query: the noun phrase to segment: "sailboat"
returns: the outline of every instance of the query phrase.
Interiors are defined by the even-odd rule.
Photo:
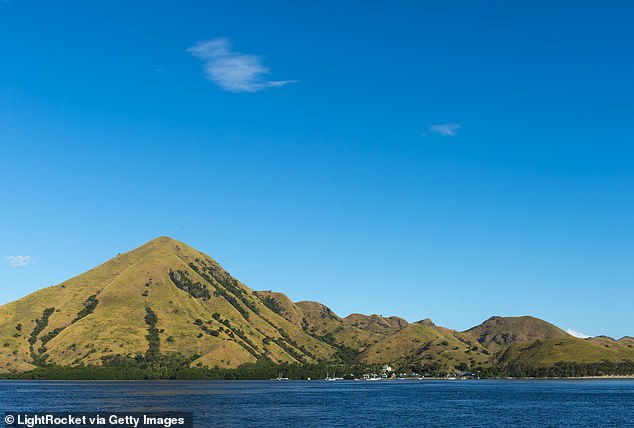
[[[341,377],[336,377],[336,373],[332,375],[334,376],[332,377],[330,377],[328,372],[327,371],[327,375],[325,379],[326,381],[330,381],[343,380],[343,378]]]
[[[289,378],[287,377],[283,377],[281,372],[279,372],[279,374],[277,378],[273,378],[270,380],[275,380],[280,381],[285,380],[289,380]]]

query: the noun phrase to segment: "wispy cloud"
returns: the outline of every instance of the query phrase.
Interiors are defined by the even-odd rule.
[[[443,136],[452,137],[456,135],[458,130],[463,127],[458,123],[444,123],[442,124],[437,124],[429,126],[429,132]]]
[[[270,73],[270,69],[264,66],[259,56],[240,53],[232,50],[232,45],[228,38],[219,38],[211,40],[202,41],[187,49],[190,54],[204,61],[203,67],[206,77],[224,90],[231,92],[256,92],[268,88],[275,88],[298,82],[297,80],[284,80],[278,81],[266,80],[266,76]]]
[[[15,268],[20,267],[24,267],[32,263],[32,259],[31,256],[23,256],[20,255],[16,256],[9,256],[4,259],[10,264],[10,266]]]
[[[572,336],[579,338],[583,338],[583,339],[591,337],[591,336],[588,335],[569,328],[566,332]]]

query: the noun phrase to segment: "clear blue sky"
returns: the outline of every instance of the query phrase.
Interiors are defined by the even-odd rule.
[[[169,235],[209,254],[250,287],[282,291],[295,300],[318,300],[342,315],[357,312],[402,316],[411,321],[429,317],[441,325],[463,330],[493,315],[533,315],[591,335],[634,336],[634,25],[634,6],[625,1],[355,2],[177,2],[47,1],[5,0],[0,1],[0,177],[3,187],[0,227],[0,303],[5,303],[47,285],[58,283],[160,235]]]

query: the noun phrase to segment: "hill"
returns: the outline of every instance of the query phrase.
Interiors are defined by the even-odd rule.
[[[256,295],[262,299],[267,306],[300,328],[308,334],[337,348],[340,354],[346,362],[352,362],[357,356],[362,351],[368,346],[376,343],[399,330],[401,326],[408,325],[406,321],[397,317],[385,318],[378,315],[370,315],[370,316],[355,314],[342,319],[329,308],[321,303],[309,301],[302,301],[294,303],[284,294],[267,291],[257,291]],[[344,358],[342,352],[346,354]]]
[[[512,317],[505,317],[493,316],[481,324],[466,331],[464,333],[473,337],[482,345],[491,351],[498,351],[506,348],[516,343],[525,342],[531,342],[540,339],[550,339],[567,338],[572,337],[561,329],[545,321],[530,316]]]
[[[605,337],[576,339],[550,323],[533,317],[493,317],[463,333],[434,325],[429,319],[412,323],[395,316],[352,314],[342,318],[322,303],[308,301],[294,302],[281,292],[254,291],[232,276],[209,256],[171,238],[161,236],[129,252],[121,254],[93,269],[63,283],[40,290],[0,308],[0,372],[22,372],[51,365],[67,367],[105,366],[160,370],[166,367],[234,369],[252,364],[329,365],[367,365],[390,364],[400,369],[440,374],[458,370],[502,372],[554,366],[563,362],[578,364],[630,364],[634,359],[634,339],[627,337],[617,340]]]
[[[605,337],[583,339],[574,337],[550,323],[530,316],[516,317],[495,317],[489,319],[480,325],[463,332],[473,337],[493,354],[487,365],[497,367],[513,375],[525,373],[539,373],[540,369],[555,367],[562,364],[585,365],[595,363],[631,364],[634,359],[634,350],[625,338],[620,341]],[[550,373],[554,375],[566,375],[566,372],[552,371],[543,373]]]
[[[408,325],[385,339],[367,348],[359,357],[360,361],[371,363],[378,363],[390,361],[400,367],[407,367],[414,370],[425,372],[451,372],[454,368],[469,369],[476,369],[489,359],[489,352],[477,343],[472,337],[456,331],[436,326],[429,320],[425,320]]]
[[[303,332],[301,328],[267,307],[252,290],[231,276],[211,258],[178,241],[162,236],[130,252],[119,255],[107,262],[77,277],[55,286],[40,290],[19,300],[0,307],[0,334],[5,344],[0,350],[0,368],[6,370],[22,370],[46,363],[65,365],[101,364],[104,358],[120,355],[132,356],[152,351],[166,354],[179,353],[192,358],[191,365],[233,367],[265,357],[275,362],[310,363],[330,359],[337,349]]]
[[[610,344],[604,344],[591,338],[585,339],[571,337],[557,339],[537,340],[533,342],[513,344],[500,355],[500,363],[511,366],[549,366],[562,361],[573,363],[586,363],[606,361],[613,362],[618,362],[632,358],[632,349],[626,345],[620,344],[616,341]]]

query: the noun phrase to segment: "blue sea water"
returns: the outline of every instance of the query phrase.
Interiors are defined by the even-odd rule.
[[[489,427],[493,426],[516,427],[617,427],[634,426],[634,380],[521,380],[419,381],[366,381],[145,381],[141,382],[37,381],[0,381],[0,411],[36,411],[111,412],[190,411],[194,413],[195,427],[324,427],[339,426],[362,427]]]

